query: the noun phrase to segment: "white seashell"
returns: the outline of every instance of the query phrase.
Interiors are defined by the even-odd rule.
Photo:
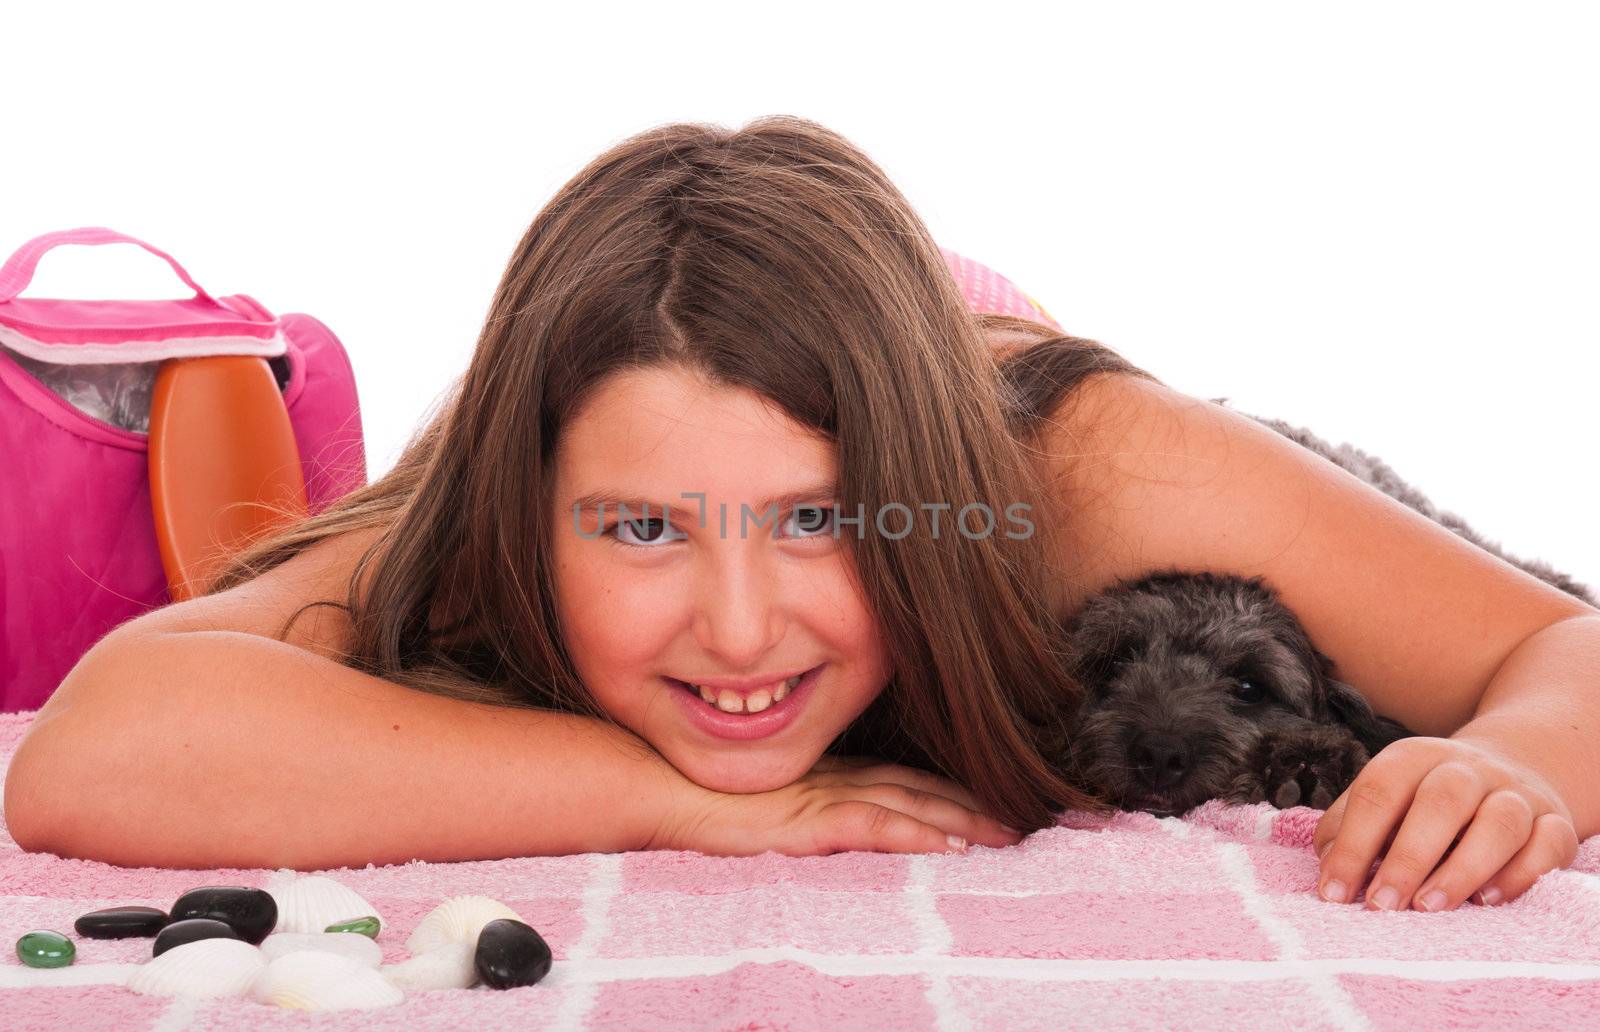
[[[404,994],[374,969],[348,957],[322,950],[303,950],[285,954],[272,961],[256,978],[252,991],[257,1000],[283,1007],[310,1011],[376,1008],[400,1003]]]
[[[317,875],[309,875],[269,885],[267,889],[278,905],[278,918],[274,931],[293,933],[323,933],[329,925],[364,916],[378,916],[382,926],[382,918],[374,907],[358,893],[329,877]]]
[[[383,948],[372,939],[364,935],[352,933],[288,933],[280,932],[270,935],[261,942],[260,948],[268,963],[288,953],[309,950],[322,950],[343,955],[375,969],[382,963]]]
[[[469,988],[479,980],[474,961],[475,942],[453,942],[415,956],[401,963],[382,966],[378,971],[392,983],[402,990],[427,990]]]
[[[517,913],[503,903],[483,895],[465,895],[448,898],[433,910],[424,916],[406,942],[406,947],[413,956],[424,954],[450,943],[474,943],[483,926],[493,920],[504,918],[521,919]]]
[[[136,968],[127,979],[126,986],[134,992],[149,995],[203,997],[218,997],[242,995],[249,991],[254,980],[267,967],[267,959],[257,947],[238,939],[220,937],[196,940],[173,947]]]

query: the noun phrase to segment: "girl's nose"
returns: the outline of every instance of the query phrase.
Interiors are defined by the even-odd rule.
[[[734,539],[717,543],[726,547],[716,550],[719,554],[709,558],[696,587],[694,627],[699,646],[728,666],[730,673],[750,671],[759,667],[783,634],[784,609],[773,570],[754,549],[740,547],[751,543]]]

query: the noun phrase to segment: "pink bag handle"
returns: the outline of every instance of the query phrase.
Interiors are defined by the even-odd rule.
[[[94,245],[116,243],[132,243],[166,260],[184,283],[196,291],[195,299],[215,303],[214,299],[192,279],[183,267],[171,256],[145,242],[104,227],[83,227],[76,229],[47,233],[25,243],[0,269],[0,304],[8,302],[19,295],[29,284],[43,255],[54,247],[64,244]]]

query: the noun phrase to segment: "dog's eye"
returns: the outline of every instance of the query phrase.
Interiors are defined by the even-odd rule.
[[[1110,670],[1119,671],[1140,659],[1143,653],[1143,643],[1136,642],[1124,645],[1113,652],[1110,658]]]
[[[1266,700],[1267,694],[1259,685],[1247,680],[1241,680],[1236,683],[1231,692],[1232,696],[1236,701],[1246,704],[1256,704]]]

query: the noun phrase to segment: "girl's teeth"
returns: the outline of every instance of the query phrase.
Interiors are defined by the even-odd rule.
[[[760,712],[775,703],[782,701],[797,684],[803,675],[798,675],[782,683],[774,690],[770,692],[764,689],[754,692],[746,699],[731,690],[716,692],[702,685],[694,685],[702,700],[728,713],[753,713]]]

